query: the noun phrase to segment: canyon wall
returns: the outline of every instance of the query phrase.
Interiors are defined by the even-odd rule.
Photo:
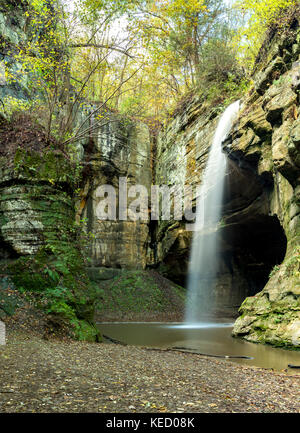
[[[40,131],[27,135],[23,151],[12,148],[11,156],[8,144],[2,137],[0,165],[0,261],[9,261],[37,255],[49,240],[60,243],[60,225],[75,219],[83,224],[85,232],[89,235],[88,265],[92,270],[111,269],[140,269],[155,268],[166,277],[182,285],[186,284],[187,270],[193,232],[187,230],[185,218],[178,220],[172,218],[159,221],[119,219],[119,180],[126,177],[128,189],[131,185],[143,185],[149,193],[152,184],[170,186],[176,191],[186,185],[196,187],[200,183],[215,129],[220,115],[230,100],[218,105],[195,94],[181,106],[156,140],[150,136],[148,128],[141,123],[129,121],[111,112],[106,114],[108,120],[104,126],[77,146],[77,155],[81,168],[81,182],[74,211],[74,201],[78,178],[74,167],[62,153],[39,145]],[[298,17],[294,16],[283,33],[271,33],[261,52],[250,91],[241,97],[241,111],[223,145],[228,161],[222,218],[218,227],[219,248],[216,259],[218,266],[213,297],[218,317],[239,315],[234,327],[234,335],[253,341],[285,346],[296,346],[300,344],[299,228],[300,221],[299,206],[300,195],[299,178],[300,161],[299,156],[300,134],[299,100],[300,82],[300,38]],[[25,23],[20,12],[14,15],[14,2],[7,0],[5,13],[0,7],[0,29],[2,36],[2,46],[13,45],[24,33]],[[117,214],[115,220],[101,220],[98,216],[98,207],[101,200],[98,189],[103,185],[113,186],[116,192]],[[10,95],[26,99],[26,82],[9,85],[2,79],[0,86],[0,98]],[[77,305],[77,316],[88,323],[92,308],[85,315]],[[2,48],[0,60],[12,61]],[[196,197],[194,192],[192,206],[195,211]],[[22,130],[18,138],[22,140]]]
[[[143,185],[149,193],[152,179],[151,142],[148,128],[141,123],[125,122],[120,120],[112,113],[108,113],[108,123],[97,132],[96,136],[90,139],[83,157],[83,183],[78,204],[77,218],[86,220],[85,230],[92,234],[90,255],[92,267],[107,267],[133,269],[145,269],[147,262],[148,246],[150,242],[148,222],[144,219],[135,221],[129,215],[122,220],[119,216],[119,181],[125,180],[127,190],[133,185]],[[100,220],[97,215],[97,208],[101,200],[99,194],[99,187],[106,185],[114,188],[116,195],[116,217],[112,220]],[[128,203],[133,200],[129,198]]]
[[[300,320],[299,245],[300,227],[299,204],[299,135],[300,45],[299,20],[296,16],[291,19],[289,28],[284,32],[272,34],[266,44],[253,79],[253,84],[248,93],[241,101],[241,110],[229,136],[223,144],[223,148],[228,157],[228,167],[222,219],[218,229],[220,244],[218,256],[219,265],[214,296],[217,314],[235,313],[239,304],[244,300],[239,310],[240,315],[235,324],[233,334],[257,342],[262,342],[282,346],[296,346],[300,344]],[[156,166],[156,179],[170,185],[199,182],[206,162],[208,150],[217,121],[216,108],[207,110],[204,103],[194,98],[170,124],[158,141],[158,162]],[[186,231],[183,222],[169,222],[158,225],[159,258],[165,265],[162,269],[169,277],[182,282],[186,276],[188,253],[191,243],[191,234]]]
[[[194,97],[184,108],[183,112],[177,116],[160,136],[157,145],[156,183],[165,184],[176,189],[189,185],[193,188],[193,205],[195,211],[195,204],[196,186],[200,184],[212,140],[223,106],[214,107]],[[218,231],[219,245],[216,261],[218,265],[217,275],[213,272],[211,277],[208,270],[205,278],[214,278],[215,292],[211,295],[218,315],[223,316],[234,316],[239,306],[248,294],[257,289],[244,271],[244,266],[251,266],[246,251],[247,247],[244,243],[240,235],[230,233],[225,229],[225,225],[222,220]],[[159,221],[156,232],[158,256],[157,260],[162,263],[159,268],[168,277],[183,285],[186,285],[187,270],[193,232],[186,229],[187,222],[184,217],[182,221]],[[223,212],[233,212],[237,209],[242,209],[250,205],[262,192],[262,187],[256,180],[255,175],[247,169],[238,168],[230,162],[227,171],[225,190],[226,201]]]
[[[234,335],[242,336],[250,341],[269,343],[280,346],[298,346],[300,342],[300,249],[299,245],[300,235],[300,191],[299,180],[300,172],[299,147],[300,119],[298,114],[299,108],[300,73],[300,44],[299,17],[293,17],[289,31],[282,35],[278,34],[273,37],[266,55],[265,66],[258,71],[254,78],[254,88],[245,100],[238,120],[224,148],[230,157],[238,163],[241,159],[253,169],[260,179],[265,181],[266,204],[269,217],[277,219],[283,229],[287,242],[285,258],[283,262],[273,268],[268,281],[262,291],[244,301],[240,309],[241,315],[235,323]],[[272,248],[276,248],[279,239],[277,230],[272,237]],[[226,222],[234,221],[229,217]]]

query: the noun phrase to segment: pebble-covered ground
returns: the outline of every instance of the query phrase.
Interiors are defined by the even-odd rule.
[[[300,376],[290,376],[284,373],[243,366],[226,361],[193,354],[134,347],[103,343],[93,343],[53,340],[45,340],[38,336],[18,331],[9,332],[6,346],[0,346],[0,412],[108,412],[112,413],[149,412],[189,413],[222,412],[274,412],[278,413],[293,412],[300,413]]]

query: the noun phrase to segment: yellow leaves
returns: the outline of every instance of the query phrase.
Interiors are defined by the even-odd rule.
[[[250,17],[248,21],[244,27],[240,29],[234,40],[234,44],[238,46],[242,62],[248,62],[249,69],[251,69],[260,47],[267,28],[270,25],[275,21],[283,10],[296,4],[298,0],[240,0],[236,2],[235,7],[241,11],[244,15],[248,14]]]
[[[141,405],[143,407],[146,409],[150,408],[162,413],[167,412],[168,410],[165,406],[151,402],[146,400],[142,400]]]
[[[2,112],[2,114],[8,118],[15,112],[18,111],[22,111],[29,110],[31,107],[31,102],[21,99],[15,98],[11,96],[5,96],[7,97],[3,98],[2,103],[0,107],[0,112]]]
[[[28,2],[32,10],[41,16],[46,17],[49,13],[49,6],[53,6],[55,2],[55,0],[29,0]]]
[[[243,0],[242,2],[238,1],[236,5],[239,9],[245,13],[251,13],[250,24],[254,23],[259,24],[265,26],[271,23],[275,19],[277,18],[279,12],[284,9],[293,5],[296,4],[297,0]]]
[[[197,19],[196,15],[200,13],[206,9],[206,7],[203,0],[173,0],[167,4],[166,13],[171,17],[175,19],[181,19],[182,21],[182,16],[189,20],[195,17],[195,21]]]

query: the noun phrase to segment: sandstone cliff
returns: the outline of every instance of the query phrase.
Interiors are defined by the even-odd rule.
[[[224,150],[228,156],[228,169],[222,221],[219,226],[218,274],[215,282],[216,289],[213,295],[218,315],[235,315],[241,302],[240,315],[235,324],[233,334],[254,341],[294,347],[300,345],[299,248],[300,225],[299,214],[299,133],[300,47],[299,18],[295,16],[290,19],[290,26],[282,33],[273,33],[266,42],[248,94],[242,97],[239,117],[224,145]],[[217,107],[207,109],[204,102],[194,98],[160,136],[158,143],[156,174],[157,181],[171,185],[195,184],[199,182],[218,117]],[[160,223],[158,227],[159,259],[165,264],[161,269],[171,278],[183,282],[186,276],[188,255],[191,243],[191,234],[186,231],[183,222]]]
[[[284,35],[275,35],[269,43],[265,66],[254,76],[254,87],[244,102],[242,111],[233,131],[225,146],[228,156],[239,163],[240,158],[253,169],[259,180],[264,182],[263,192],[266,209],[264,214],[279,221],[287,241],[286,252],[283,262],[273,268],[267,283],[261,292],[245,300],[240,309],[241,315],[235,323],[233,334],[237,336],[242,336],[250,341],[269,343],[281,346],[300,346],[300,256],[299,243],[300,237],[299,178],[300,174],[299,147],[299,116],[300,64],[299,60],[300,48],[299,17],[294,17]],[[273,236],[273,247],[275,249],[279,238],[277,230]],[[266,245],[261,244],[263,251]],[[230,223],[230,217],[225,221]]]
[[[135,269],[145,269],[147,262],[147,251],[150,240],[148,222],[142,220],[134,221],[128,217],[123,220],[119,219],[119,179],[126,179],[127,189],[132,185],[142,184],[149,192],[152,178],[151,143],[148,128],[141,123],[130,122],[120,119],[114,113],[108,113],[108,124],[98,130],[97,135],[84,145],[85,149],[83,153],[83,182],[78,204],[77,218],[86,220],[86,231],[92,234],[90,253],[91,265],[95,267],[105,267]],[[116,220],[100,220],[97,216],[97,207],[101,199],[97,196],[97,188],[103,185],[110,185],[116,192]]]
[[[95,274],[98,279],[105,274],[122,278],[122,270],[154,268],[177,284],[185,285],[192,238],[192,232],[186,230],[186,220],[133,221],[125,220],[101,221],[97,215],[98,198],[97,190],[102,184],[115,187],[117,203],[119,195],[119,178],[126,178],[128,185],[142,184],[149,192],[152,184],[170,186],[175,190],[187,185],[193,187],[200,183],[215,129],[220,115],[230,101],[216,105],[200,96],[195,95],[182,105],[156,140],[150,136],[148,128],[141,123],[122,119],[115,113],[107,113],[107,124],[77,146],[78,167],[82,168],[79,196],[74,200],[79,180],[79,174],[62,151],[55,151],[44,143],[39,146],[39,131],[18,147],[17,139],[10,153],[2,133],[0,168],[0,258],[2,262],[33,259],[50,243],[52,248],[59,243],[61,233],[69,230],[74,220],[84,221],[85,231],[91,235],[89,242],[89,274]],[[222,148],[229,158],[222,215],[218,230],[219,247],[216,259],[219,271],[214,276],[215,290],[213,295],[217,315],[235,317],[240,314],[234,326],[234,334],[252,341],[292,347],[300,345],[299,226],[299,204],[300,199],[299,170],[300,119],[299,114],[300,68],[300,46],[299,17],[295,14],[284,32],[271,32],[260,54],[249,93],[241,95],[241,112]],[[25,38],[25,24],[20,11],[13,16],[15,1],[6,0],[6,15],[0,8],[0,29],[2,40],[12,46],[20,38]],[[72,308],[62,313],[76,315],[82,326],[89,326],[93,312],[93,295],[83,283],[82,288],[89,296],[79,304],[70,299],[59,308]],[[0,85],[0,97],[11,95],[17,98],[26,98],[26,81],[12,86],[1,80]],[[89,279],[77,260],[66,265],[78,271],[82,278]],[[2,49],[0,60],[12,61]],[[22,272],[19,267],[14,271],[20,282]],[[62,256],[67,251],[59,250],[53,255]],[[46,282],[38,279],[38,271],[34,276],[40,285]],[[78,245],[74,243],[71,249],[73,255]],[[45,265],[45,257],[40,258],[40,264]],[[68,236],[67,245],[73,244]],[[89,307],[85,310],[85,300]]]

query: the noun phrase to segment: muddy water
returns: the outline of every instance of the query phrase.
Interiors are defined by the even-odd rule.
[[[288,364],[300,366],[300,351],[292,351],[276,348],[270,346],[250,343],[236,338],[231,337],[232,323],[210,323],[194,325],[186,325],[178,323],[139,323],[131,322],[129,323],[99,323],[98,326],[101,332],[106,336],[130,345],[144,346],[166,348],[177,348],[203,354],[219,357],[225,357],[229,361],[251,366],[255,366],[270,369],[279,370],[283,370],[287,369],[287,372],[293,374],[300,374],[300,368],[289,368]]]

